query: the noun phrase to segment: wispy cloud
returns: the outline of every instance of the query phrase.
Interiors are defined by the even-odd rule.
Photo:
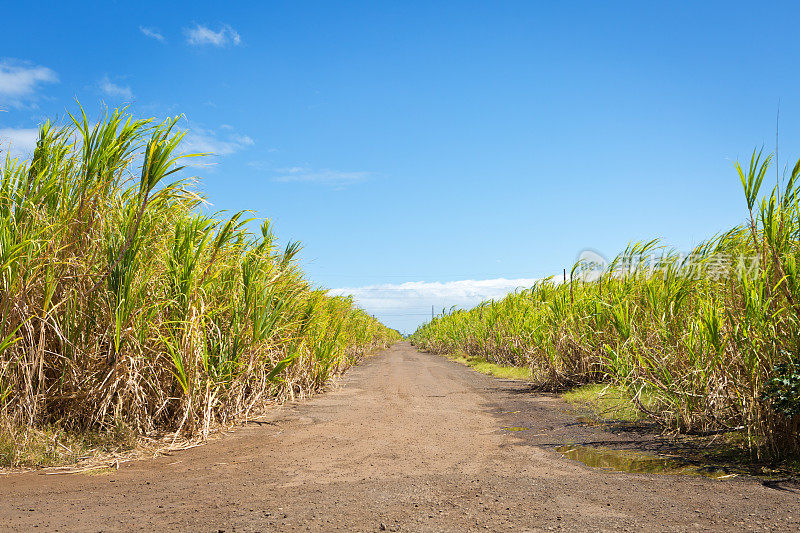
[[[57,74],[49,68],[28,63],[8,60],[0,60],[0,98],[6,103],[14,105],[21,105],[24,100],[33,98],[35,92],[41,84],[59,82]]]
[[[193,27],[184,30],[189,44],[194,46],[209,45],[218,47],[222,47],[230,45],[239,45],[241,42],[241,36],[231,26],[226,24],[222,25],[217,32],[208,27],[203,25],[198,24]]]
[[[185,138],[182,144],[183,151],[187,153],[207,153],[216,156],[223,156],[232,154],[254,145],[255,141],[251,137],[236,132],[231,126],[226,127],[221,127],[222,132],[217,132],[213,130],[200,127],[192,127]],[[198,159],[193,161],[189,160],[188,164],[199,166],[209,163],[208,158]]]
[[[163,34],[160,33],[160,31],[154,28],[140,26],[139,28],[142,33],[146,36],[153,39],[157,40],[161,42],[165,42],[166,40]]]
[[[121,98],[125,100],[133,100],[133,93],[129,86],[117,84],[111,81],[109,77],[106,75],[99,81],[98,87],[107,95],[113,97]]]
[[[27,158],[32,155],[39,134],[39,130],[35,128],[22,128],[18,129],[10,128],[0,128],[0,151],[9,153],[13,157]]]
[[[410,332],[430,317],[431,305],[437,313],[454,306],[458,308],[471,308],[485,300],[502,298],[507,294],[521,288],[530,288],[539,278],[519,278],[515,279],[497,278],[484,280],[468,280],[441,282],[409,282],[398,284],[382,284],[359,287],[343,287],[330,290],[331,295],[352,295],[359,306],[382,319],[385,323],[402,331]]]
[[[297,166],[276,170],[277,174],[273,179],[278,182],[311,182],[340,187],[364,181],[371,177],[374,173],[359,171],[342,171],[327,169],[316,170],[306,167]]]

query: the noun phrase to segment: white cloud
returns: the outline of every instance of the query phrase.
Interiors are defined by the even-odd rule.
[[[58,76],[54,71],[46,67],[4,60],[0,62],[0,96],[5,102],[19,106],[24,99],[33,97],[35,91],[41,84],[58,82]]]
[[[195,27],[185,29],[188,44],[196,46],[205,45],[210,45],[218,47],[223,47],[230,44],[238,46],[241,42],[241,36],[232,27],[226,24],[222,25],[217,32],[204,25],[197,24]]]
[[[360,287],[345,287],[330,290],[331,295],[352,295],[359,306],[382,320],[385,324],[405,332],[411,332],[421,323],[430,319],[431,305],[437,313],[454,306],[461,308],[471,308],[485,300],[502,298],[507,294],[521,288],[530,288],[539,278],[522,278],[512,279],[498,278],[485,280],[469,280],[442,282],[409,282],[398,284],[383,284]]]
[[[306,167],[298,166],[276,170],[278,175],[274,177],[274,181],[281,182],[314,182],[339,187],[364,181],[371,177],[373,173],[360,171],[356,172],[350,172],[327,169],[314,170]]]
[[[8,128],[0,128],[0,151],[9,153],[12,157],[27,158],[31,156],[35,147],[39,134],[39,128],[24,128],[20,129]]]
[[[100,80],[98,86],[108,96],[121,98],[125,100],[133,100],[133,93],[129,86],[119,85],[111,81],[107,75]]]
[[[153,28],[146,27],[140,26],[139,28],[142,33],[146,36],[153,39],[157,40],[161,42],[165,42],[165,37],[157,29]]]
[[[194,127],[187,134],[182,143],[182,150],[186,153],[207,153],[216,156],[221,156],[233,154],[255,144],[255,142],[251,137],[237,133],[229,128],[221,128],[226,131],[222,134],[209,129]],[[202,166],[209,162],[208,158],[199,158],[194,160],[188,159],[186,164],[197,166]]]

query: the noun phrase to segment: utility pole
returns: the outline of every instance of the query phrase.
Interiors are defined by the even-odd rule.
[[[570,297],[571,304],[575,305],[574,304],[573,289],[573,285],[572,272],[571,272],[569,285]]]
[[[432,305],[431,308],[431,320],[435,319],[434,318],[434,305]]]

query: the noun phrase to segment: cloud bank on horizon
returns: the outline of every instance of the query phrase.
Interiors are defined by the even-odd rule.
[[[514,279],[496,278],[496,279],[431,282],[414,281],[397,284],[381,284],[358,287],[343,287],[330,290],[331,295],[352,295],[359,306],[377,317],[384,323],[405,333],[411,333],[421,324],[430,319],[432,305],[436,314],[453,307],[466,309],[473,307],[486,300],[499,299],[516,290],[529,288],[542,278],[518,278]]]

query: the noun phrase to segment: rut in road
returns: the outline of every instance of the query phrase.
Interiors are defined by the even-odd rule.
[[[574,416],[558,397],[532,392],[524,383],[486,377],[449,360],[418,351],[402,342],[349,371],[334,390],[306,401],[283,406],[267,419],[207,445],[158,459],[129,463],[109,475],[49,476],[31,473],[0,478],[0,530],[82,530],[89,531],[137,530],[268,531],[314,530],[373,531],[382,529],[408,531],[640,529],[666,531],[763,529],[800,530],[800,496],[792,486],[769,488],[754,480],[742,478],[720,481],[697,477],[615,473],[594,469],[561,457],[553,448],[564,442],[612,442],[622,437],[576,424]],[[503,427],[526,426],[531,431],[509,432]]]

